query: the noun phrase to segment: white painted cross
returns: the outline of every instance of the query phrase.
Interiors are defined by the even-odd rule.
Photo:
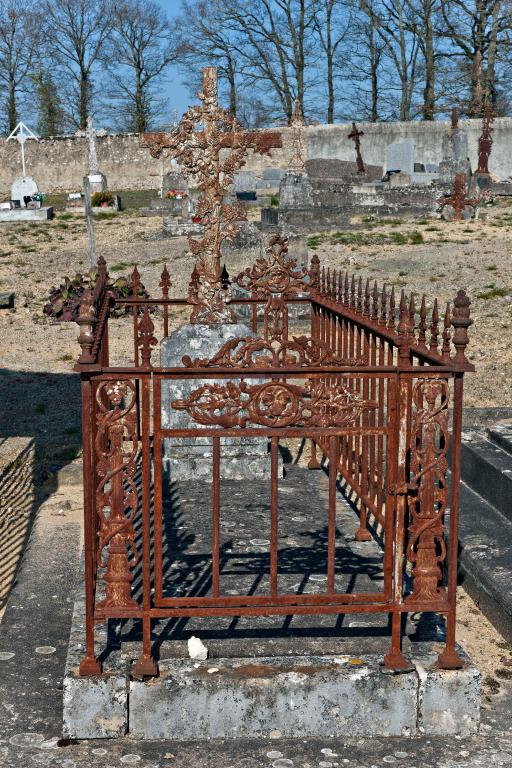
[[[24,145],[28,139],[32,139],[39,141],[38,137],[21,121],[18,124],[8,137],[6,141],[13,139],[15,139],[19,142],[21,149],[22,170],[23,178],[27,177],[26,176]]]

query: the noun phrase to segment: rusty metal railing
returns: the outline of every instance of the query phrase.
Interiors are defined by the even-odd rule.
[[[170,297],[171,281],[166,267],[161,276],[162,295],[145,299],[140,293],[140,275],[134,270],[131,296],[115,299],[110,290],[105,262],[100,258],[95,289],[84,296],[79,315],[81,354],[75,369],[81,374],[83,431],[86,616],[86,653],[80,669],[82,675],[101,674],[94,648],[94,623],[114,618],[141,619],[143,627],[142,652],[132,671],[140,675],[157,675],[151,637],[152,622],[166,617],[362,613],[379,613],[391,615],[391,646],[383,661],[387,668],[404,669],[410,665],[401,649],[401,617],[406,612],[431,611],[447,616],[446,646],[438,660],[443,668],[459,668],[462,663],[455,650],[455,606],[457,575],[457,535],[463,374],[474,369],[465,357],[470,301],[462,290],[440,319],[437,301],[429,315],[424,297],[417,313],[414,299],[340,273],[322,270],[315,255],[309,269],[297,267],[279,241],[266,262],[261,260],[234,280],[247,293],[231,299],[233,307],[249,307],[253,336],[231,340],[209,360],[184,356],[182,366],[165,368],[154,364],[157,312],[163,338],[169,335],[170,311],[188,304],[189,300]],[[268,439],[270,455],[270,507],[269,590],[266,595],[223,595],[220,582],[219,531],[222,460],[220,438],[244,436]],[[209,591],[200,595],[168,596],[163,588],[163,444],[181,438],[209,438],[212,448],[211,500],[212,530]],[[280,593],[278,577],[278,458],[281,439],[309,439],[312,449],[310,468],[319,466],[319,451],[328,472],[328,504],[326,590],[321,594]],[[336,501],[339,481],[349,487],[359,519],[355,537],[364,543],[377,530],[383,542],[383,591],[344,594],[336,586]],[[133,327],[133,359],[122,365],[109,365],[109,318],[121,308]],[[310,333],[289,336],[291,306],[310,307]],[[162,385],[182,381],[192,384],[189,395],[163,403]],[[187,413],[191,427],[163,426],[161,413],[166,407]],[[140,568],[141,595],[133,593],[134,569]],[[142,540],[137,544],[134,524],[141,524]],[[412,589],[405,588],[404,573],[411,575]],[[229,292],[229,277],[224,273],[224,289]],[[449,506],[449,532],[444,517]],[[447,415],[453,409],[451,432]],[[451,491],[446,483],[451,468]]]

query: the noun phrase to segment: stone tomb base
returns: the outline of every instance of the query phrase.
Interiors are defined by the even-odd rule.
[[[480,673],[466,656],[464,669],[444,672],[436,667],[436,648],[430,643],[417,643],[412,656],[413,671],[406,674],[384,674],[380,664],[382,655],[367,653],[370,642],[362,640],[357,655],[322,655],[233,658],[213,658],[200,662],[179,658],[160,660],[160,677],[145,681],[132,679],[130,673],[131,657],[114,649],[104,663],[104,673],[98,677],[78,677],[78,667],[85,643],[83,622],[84,602],[82,597],[76,601],[64,680],[63,737],[73,739],[119,738],[127,734],[139,739],[176,741],[249,738],[271,738],[279,734],[283,738],[376,736],[469,735],[477,733],[480,716]],[[105,642],[105,632],[97,630],[99,642]]]
[[[53,207],[49,206],[36,209],[22,208],[16,208],[9,210],[0,210],[0,222],[4,223],[27,222],[42,222],[53,219]]]
[[[211,359],[227,341],[236,337],[254,336],[250,328],[240,323],[215,326],[189,324],[182,326],[161,342],[161,367],[183,367],[182,356]],[[209,480],[212,475],[212,438],[186,437],[164,440],[163,470],[169,482],[177,480]],[[242,432],[239,438],[221,437],[221,478],[237,480],[270,477],[270,458],[267,438],[244,437]],[[167,380],[162,383],[162,428],[196,428],[201,429],[201,425],[193,421],[186,411],[173,410],[171,403],[175,400],[186,399],[192,391],[206,384],[224,384],[228,379],[212,379],[184,378],[180,380]],[[250,384],[262,382],[262,378],[246,380]]]

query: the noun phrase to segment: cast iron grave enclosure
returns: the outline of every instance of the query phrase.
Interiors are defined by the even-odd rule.
[[[196,312],[195,300],[171,297],[171,280],[167,267],[162,271],[159,297],[141,298],[139,272],[132,272],[132,295],[119,300],[110,294],[105,260],[99,259],[95,289],[84,297],[79,314],[81,354],[76,368],[80,373],[82,390],[86,585],[86,654],[80,668],[81,675],[101,674],[94,646],[94,624],[110,619],[141,619],[143,628],[142,651],[132,670],[139,675],[157,675],[157,665],[152,655],[151,626],[155,620],[172,617],[366,613],[382,613],[391,615],[391,646],[383,665],[397,671],[410,665],[401,650],[401,616],[408,612],[431,611],[447,616],[446,646],[438,658],[443,669],[462,666],[455,649],[455,609],[457,570],[457,532],[463,375],[472,368],[465,355],[470,300],[461,290],[441,318],[436,300],[428,312],[424,296],[417,310],[415,300],[342,273],[321,268],[315,255],[308,270],[288,256],[286,241],[274,235],[264,256],[232,281],[247,291],[245,297],[231,297],[231,278],[224,269],[221,283],[232,312],[249,313],[254,336],[232,339],[209,360],[185,356],[181,367],[161,368],[156,361],[157,336],[168,337],[172,311],[189,304]],[[266,437],[270,454],[269,588],[267,594],[223,594],[221,561],[219,557],[219,525],[221,518],[222,438],[252,437]],[[212,443],[211,504],[211,550],[206,588],[199,594],[167,595],[163,578],[164,543],[162,534],[165,511],[166,480],[162,475],[163,441],[190,436],[208,438]],[[281,588],[278,542],[279,520],[288,513],[278,497],[279,441],[294,439],[312,441],[311,469],[322,454],[328,480],[325,592],[306,594]],[[383,542],[383,591],[351,593],[339,589],[337,574],[336,498],[341,480],[350,488],[357,507],[355,538],[363,543],[377,530]],[[109,317],[122,310],[133,329],[132,363],[117,367],[109,364]],[[162,384],[185,380],[194,382],[191,394],[164,406],[187,412],[194,422],[190,429],[162,428]],[[291,334],[293,305],[309,309],[308,333]],[[134,532],[136,523],[142,527],[141,545],[137,547]],[[139,599],[134,579],[143,581]],[[447,470],[451,469],[451,487],[447,486]],[[453,408],[450,434],[448,408]]]
[[[161,273],[160,296],[146,296],[136,267],[131,278],[131,296],[119,299],[110,292],[105,259],[99,258],[95,289],[84,294],[79,313],[81,355],[77,364],[82,387],[86,592],[86,653],[80,667],[81,675],[100,675],[101,666],[95,653],[94,624],[109,619],[142,620],[142,650],[132,670],[135,675],[152,676],[159,672],[152,651],[152,622],[176,617],[257,616],[308,614],[379,613],[391,616],[391,646],[382,663],[390,670],[406,670],[411,666],[400,649],[403,613],[430,611],[447,616],[446,646],[438,658],[442,668],[463,666],[454,646],[457,567],[457,532],[463,375],[472,368],[465,355],[470,319],[468,296],[461,290],[440,319],[437,301],[428,313],[425,296],[417,310],[413,294],[409,298],[345,274],[323,269],[315,255],[307,269],[287,254],[287,241],[272,235],[263,256],[232,280],[221,266],[221,243],[236,236],[245,213],[241,205],[228,202],[227,191],[249,148],[268,152],[270,139],[244,132],[233,116],[218,106],[216,70],[205,68],[200,106],[191,107],[170,136],[144,139],[159,152],[165,144],[202,192],[197,211],[201,219],[202,237],[188,240],[196,261],[186,298],[172,297],[168,268]],[[226,443],[262,438],[270,452],[268,570],[268,590],[245,588],[241,577],[236,590],[223,589],[228,552],[221,552],[222,470]],[[325,591],[312,593],[286,582],[278,539],[280,524],[289,512],[279,496],[280,443],[291,440],[311,442],[310,469],[319,468],[319,451],[329,474],[325,540],[320,562],[325,563]],[[163,535],[174,506],[169,479],[163,472],[163,454],[184,437],[208,441],[211,450],[209,555],[200,577],[201,589],[182,578],[183,589],[167,590],[164,567],[178,541]],[[340,577],[344,555],[337,532],[336,505],[340,483],[349,487],[359,523],[354,537],[362,544],[376,534],[383,543],[382,589],[349,589]],[[172,313],[189,305],[197,339],[212,326],[228,325],[250,316],[251,332],[231,339],[208,358],[186,354],[175,367],[158,366],[154,347],[170,335]],[[132,363],[112,366],[109,355],[109,319],[120,314],[132,319]],[[451,490],[446,486],[451,441]],[[170,412],[187,415],[187,422],[169,418]],[[449,405],[454,411],[449,435]],[[313,562],[302,557],[303,571]]]

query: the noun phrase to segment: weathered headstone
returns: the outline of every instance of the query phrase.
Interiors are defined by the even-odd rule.
[[[11,188],[11,199],[14,203],[16,207],[27,207],[27,198],[31,198],[38,194],[39,190],[35,180],[29,176],[16,178],[14,181]]]
[[[468,179],[471,174],[471,167],[469,159],[468,138],[467,132],[459,126],[458,110],[455,107],[452,111],[450,132],[443,137],[443,147],[442,145],[443,158],[439,165],[439,180],[441,184],[452,186],[457,174],[464,173]]]
[[[387,146],[385,156],[385,172],[393,170],[408,174],[412,178],[414,171],[414,165],[415,143],[413,139],[403,139],[394,142]]]
[[[209,325],[187,324],[180,327],[160,343],[161,366],[174,368],[183,366],[182,358],[186,355],[192,358],[208,359],[214,356],[226,342],[237,337],[249,337],[254,335],[249,327],[239,322],[222,325]],[[207,437],[191,436],[164,440],[163,467],[169,481],[186,480],[193,481],[210,478],[212,474],[212,439]],[[266,438],[252,437],[231,438],[221,437],[221,473],[223,478],[235,480],[270,477],[270,459]],[[166,429],[201,429],[201,425],[194,421],[186,410],[173,408],[171,403],[185,399],[200,386],[228,384],[228,379],[184,379],[164,380],[162,386],[162,427]],[[247,385],[261,383],[261,379],[246,379]]]
[[[280,184],[279,194],[280,206],[281,209],[301,209],[313,206],[313,188],[306,172],[289,170],[283,178]]]
[[[235,174],[232,188],[235,193],[246,193],[255,192],[257,182],[255,173],[251,171],[240,171]]]

